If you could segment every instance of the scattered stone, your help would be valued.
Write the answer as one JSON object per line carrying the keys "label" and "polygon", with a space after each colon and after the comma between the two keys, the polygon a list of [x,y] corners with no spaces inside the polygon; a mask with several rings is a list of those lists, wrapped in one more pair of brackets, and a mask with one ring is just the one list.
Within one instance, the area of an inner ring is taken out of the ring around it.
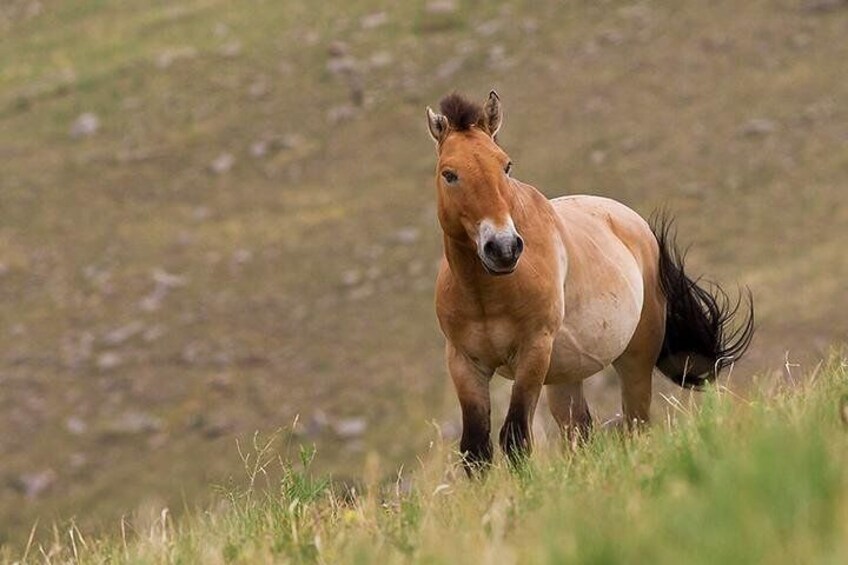
{"label": "scattered stone", "polygon": [[72,469],[78,470],[84,467],[87,463],[88,459],[84,453],[76,452],[70,455],[69,459],[69,463]]}
{"label": "scattered stone", "polygon": [[91,112],[87,112],[80,115],[73,123],[70,129],[70,133],[71,137],[77,139],[94,135],[99,129],[100,125],[100,121],[97,115]]}
{"label": "scattered stone", "polygon": [[393,61],[393,57],[390,52],[386,51],[381,51],[373,54],[369,59],[369,63],[372,68],[383,68],[389,66]]}
{"label": "scattered stone", "polygon": [[400,243],[406,245],[411,245],[418,242],[420,238],[420,230],[417,228],[412,226],[408,226],[398,230],[395,234],[395,239]]}
{"label": "scattered stone", "polygon": [[48,491],[55,483],[58,477],[55,471],[50,469],[40,471],[31,473],[24,473],[18,476],[14,484],[17,490],[25,495],[29,499],[34,499]]}
{"label": "scattered stone", "polygon": [[136,320],[108,332],[102,338],[103,343],[109,346],[116,346],[121,344],[143,331],[145,325],[140,321]]}
{"label": "scattered stone", "polygon": [[412,289],[416,292],[426,292],[431,295],[433,291],[433,281],[431,276],[427,276],[413,281],[412,285]]}
{"label": "scattered stone", "polygon": [[522,21],[521,27],[525,34],[533,35],[537,32],[539,28],[539,24],[537,20],[533,18],[527,18]]}
{"label": "scattered stone", "polygon": [[343,273],[341,279],[342,284],[347,287],[351,287],[359,284],[362,280],[362,275],[360,271],[356,270],[348,270]]}
{"label": "scattered stone", "polygon": [[334,123],[349,119],[354,115],[356,106],[362,106],[365,102],[365,90],[356,59],[348,55],[348,49],[346,44],[339,42],[332,42],[329,49],[330,59],[327,63],[327,70],[330,74],[342,76],[345,80],[350,91],[350,96],[354,107],[346,106],[340,106],[329,110],[327,117]]}
{"label": "scattered stone", "polygon": [[721,52],[726,51],[733,47],[733,44],[731,38],[723,34],[711,34],[701,39],[701,45],[704,50],[710,52]]}
{"label": "scattered stone", "polygon": [[125,110],[136,110],[142,107],[144,100],[140,97],[134,96],[130,96],[122,100],[122,108]]}
{"label": "scattered stone", "polygon": [[195,221],[205,221],[211,217],[211,208],[204,206],[198,206],[192,210],[192,219]]}
{"label": "scattered stone", "polygon": [[457,422],[450,420],[441,423],[439,427],[440,432],[443,439],[447,441],[452,441],[460,438],[461,432],[461,426]]}
{"label": "scattered stone", "polygon": [[813,13],[827,13],[842,8],[848,8],[848,1],[844,0],[813,0],[806,3],[803,7],[803,11]]}
{"label": "scattered stone", "polygon": [[414,277],[424,272],[425,266],[424,262],[419,260],[414,260],[409,263],[407,267],[407,271],[409,275]]}
{"label": "scattered stone", "polygon": [[83,434],[87,431],[88,427],[85,421],[78,417],[72,416],[66,420],[65,425],[66,430],[73,435],[78,436]]}
{"label": "scattered stone", "polygon": [[217,417],[213,417],[203,423],[201,430],[203,436],[207,439],[215,439],[224,435],[232,431],[235,427],[232,422],[225,418],[219,416]]}
{"label": "scattered stone", "polygon": [[156,283],[169,288],[185,287],[188,281],[186,277],[179,275],[169,273],[162,269],[158,268],[153,271],[152,277],[155,283]]}
{"label": "scattered stone", "polygon": [[4,5],[0,3],[0,29],[8,29],[8,25],[13,21],[18,18],[25,21],[41,15],[44,10],[44,5],[37,0],[27,1],[29,0],[21,0],[17,2],[14,0],[6,0]]}
{"label": "scattered stone", "polygon": [[361,74],[357,72],[354,72],[346,76],[352,104],[357,107],[362,107],[365,102],[365,97],[364,82]]}
{"label": "scattered stone", "polygon": [[176,245],[183,247],[187,247],[195,242],[195,236],[187,230],[180,230],[175,239]]}
{"label": "scattered stone", "polygon": [[332,123],[337,123],[350,120],[356,115],[356,110],[354,106],[350,105],[342,105],[340,106],[336,106],[328,110],[327,115],[328,120]]}
{"label": "scattered stone", "polygon": [[367,422],[364,418],[358,417],[342,419],[333,424],[333,430],[340,438],[347,439],[357,438],[363,435],[367,429]]}
{"label": "scattered stone", "polygon": [[338,75],[351,73],[355,70],[357,63],[355,59],[351,57],[336,57],[328,60],[326,67],[331,74]]}
{"label": "scattered stone", "polygon": [[218,392],[226,394],[232,393],[234,389],[232,376],[223,372],[222,374],[217,374],[208,379],[207,383],[209,387]]}
{"label": "scattered stone", "polygon": [[166,69],[172,66],[175,62],[183,60],[188,60],[193,58],[197,55],[197,51],[194,47],[186,46],[166,50],[158,54],[155,61],[156,67],[160,69]]}
{"label": "scattered stone", "polygon": [[613,46],[618,46],[625,42],[625,37],[623,33],[614,28],[608,28],[601,31],[597,37],[601,44]]}
{"label": "scattered stone", "polygon": [[180,358],[182,362],[188,365],[194,365],[199,363],[208,353],[206,347],[201,343],[197,341],[193,341],[184,347],[180,355]]}
{"label": "scattered stone", "polygon": [[606,153],[601,150],[593,150],[590,155],[590,160],[593,165],[598,166],[602,164],[606,161]]}
{"label": "scattered stone", "polygon": [[215,37],[221,38],[225,37],[229,35],[230,29],[225,23],[221,22],[217,22],[213,29],[213,33]]}
{"label": "scattered stone", "polygon": [[495,34],[501,30],[502,25],[500,21],[494,19],[482,23],[475,27],[475,31],[479,34],[485,36],[491,36]]}
{"label": "scattered stone", "polygon": [[165,334],[165,327],[160,325],[155,325],[145,330],[143,334],[141,334],[141,338],[148,343],[154,342]]}
{"label": "scattered stone", "polygon": [[600,50],[600,46],[599,45],[595,38],[590,38],[582,44],[581,50],[584,55],[591,57],[597,55]]}
{"label": "scattered stone", "polygon": [[360,24],[362,28],[368,30],[377,28],[387,23],[389,19],[387,13],[383,11],[373,13],[363,16],[360,20]]}
{"label": "scattered stone", "polygon": [[273,150],[289,150],[297,147],[303,145],[303,138],[296,134],[287,134],[283,135],[276,135],[269,138],[269,141]]}
{"label": "scattered stone", "polygon": [[316,409],[307,421],[298,420],[297,425],[293,426],[292,433],[298,436],[305,436],[313,438],[324,432],[329,427],[329,420],[325,412],[320,409]]}
{"label": "scattered stone", "polygon": [[328,54],[333,58],[346,56],[349,52],[349,48],[348,44],[342,41],[332,41],[328,47]]}
{"label": "scattered stone", "polygon": [[363,453],[365,450],[365,443],[360,439],[353,439],[346,442],[342,447],[345,452],[352,453]]}
{"label": "scattered stone", "polygon": [[248,88],[248,93],[251,98],[257,99],[261,98],[265,96],[269,93],[271,88],[270,83],[267,78],[261,77],[254,81]]}
{"label": "scattered stone", "polygon": [[62,346],[63,360],[66,366],[72,368],[76,368],[90,359],[93,353],[93,349],[95,337],[91,332],[85,331],[77,339],[71,338],[63,340]]}
{"label": "scattered stone", "polygon": [[250,146],[249,151],[252,157],[259,158],[265,157],[268,153],[270,143],[266,140],[258,140],[260,141],[253,142]]}
{"label": "scattered stone", "polygon": [[236,57],[240,54],[242,50],[242,46],[240,42],[236,40],[234,40],[225,44],[220,48],[219,53],[223,56],[228,58],[232,58]]}
{"label": "scattered stone", "polygon": [[622,139],[619,144],[620,149],[623,153],[628,154],[637,150],[643,147],[645,143],[643,139],[637,136],[629,136]]}
{"label": "scattered stone", "polygon": [[118,353],[113,351],[109,351],[100,354],[97,358],[96,363],[97,368],[102,371],[108,371],[116,368],[122,364],[123,360],[122,356]]}
{"label": "scattered stone", "polygon": [[460,71],[465,62],[464,58],[457,57],[449,59],[440,65],[436,70],[436,76],[440,79],[448,79]]}
{"label": "scattered stone", "polygon": [[217,175],[225,174],[231,170],[235,163],[235,157],[230,153],[225,153],[220,154],[220,155],[210,163],[210,170]]}
{"label": "scattered stone", "polygon": [[233,254],[232,261],[234,265],[239,266],[243,265],[249,262],[253,259],[253,252],[247,249],[237,249]]}
{"label": "scattered stone", "polygon": [[495,45],[490,48],[487,57],[488,65],[493,68],[503,68],[507,66],[506,50],[505,45]]}
{"label": "scattered stone", "polygon": [[425,9],[426,12],[432,14],[450,14],[457,11],[457,4],[455,0],[432,0],[426,4]]}
{"label": "scattered stone", "polygon": [[464,55],[467,56],[476,53],[478,50],[479,46],[473,39],[469,39],[460,42],[456,45],[455,52],[460,55]]}
{"label": "scattered stone", "polygon": [[[386,246],[379,244],[373,244],[368,246],[364,252],[366,256],[370,259],[374,260],[378,259],[384,255],[386,250]],[[428,215],[427,220],[431,219]]]}
{"label": "scattered stone", "polygon": [[805,33],[797,33],[792,36],[790,41],[793,47],[800,49],[808,47],[812,43],[812,38],[809,34]]}
{"label": "scattered stone", "polygon": [[188,281],[185,277],[168,273],[161,269],[155,269],[152,276],[154,283],[154,290],[140,301],[139,306],[142,310],[150,312],[157,310],[161,307],[163,301],[171,289],[182,287],[186,285]]}
{"label": "scattered stone", "polygon": [[357,287],[351,290],[348,296],[350,300],[358,301],[373,295],[376,290],[373,285],[368,284]]}
{"label": "scattered stone", "polygon": [[162,424],[159,419],[146,412],[138,411],[127,411],[107,425],[106,430],[107,435],[117,436],[138,435],[159,432],[162,428]]}
{"label": "scattered stone", "polygon": [[777,125],[774,121],[764,118],[754,118],[745,123],[740,130],[740,134],[745,137],[761,137],[772,133],[777,130]]}
{"label": "scattered stone", "polygon": [[153,435],[148,438],[147,442],[148,448],[155,450],[160,448],[164,446],[169,438],[169,434],[165,432],[161,432]]}
{"label": "scattered stone", "polygon": [[689,182],[683,184],[679,186],[679,190],[684,194],[691,196],[699,196],[705,193],[706,191],[705,187],[701,184],[697,182]]}

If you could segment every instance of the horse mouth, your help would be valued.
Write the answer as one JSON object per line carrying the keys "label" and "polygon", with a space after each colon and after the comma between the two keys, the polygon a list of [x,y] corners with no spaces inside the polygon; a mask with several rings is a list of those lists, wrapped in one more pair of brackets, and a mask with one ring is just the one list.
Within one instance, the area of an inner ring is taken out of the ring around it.
{"label": "horse mouth", "polygon": [[485,259],[481,259],[481,261],[485,270],[489,275],[496,276],[503,276],[511,274],[517,269],[518,261],[509,266],[504,267],[492,265],[488,264],[488,263]]}

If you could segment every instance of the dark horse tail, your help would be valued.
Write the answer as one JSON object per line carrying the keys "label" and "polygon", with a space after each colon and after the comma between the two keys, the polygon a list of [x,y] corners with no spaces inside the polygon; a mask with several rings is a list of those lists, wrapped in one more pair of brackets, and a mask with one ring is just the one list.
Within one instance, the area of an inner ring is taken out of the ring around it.
{"label": "dark horse tail", "polygon": [[[676,245],[671,219],[664,213],[652,220],[652,229],[659,245],[659,275],[661,287],[667,301],[665,336],[656,366],[668,378],[682,387],[699,388],[708,382],[714,381],[718,372],[741,357],[749,346],[754,332],[754,312],[751,292],[747,292],[747,305],[743,305],[742,294],[734,301],[717,284],[699,285],[699,279],[691,280],[684,271],[684,255]],[[734,329],[730,326],[739,313],[741,321]]]}

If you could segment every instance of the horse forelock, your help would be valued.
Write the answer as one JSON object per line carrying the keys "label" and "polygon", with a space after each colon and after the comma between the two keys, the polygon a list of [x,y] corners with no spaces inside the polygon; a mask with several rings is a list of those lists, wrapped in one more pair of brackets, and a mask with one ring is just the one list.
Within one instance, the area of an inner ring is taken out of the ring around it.
{"label": "horse forelock", "polygon": [[440,102],[440,108],[441,112],[447,119],[451,129],[458,131],[464,131],[469,129],[473,126],[483,124],[484,114],[482,106],[469,100],[458,93],[453,93],[443,98]]}

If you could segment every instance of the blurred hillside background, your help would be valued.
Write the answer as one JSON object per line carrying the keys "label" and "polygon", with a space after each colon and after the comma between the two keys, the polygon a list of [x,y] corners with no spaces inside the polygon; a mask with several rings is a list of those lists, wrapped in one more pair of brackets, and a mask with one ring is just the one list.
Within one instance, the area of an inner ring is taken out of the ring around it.
{"label": "blurred hillside background", "polygon": [[[0,9],[0,542],[20,543],[35,522],[75,517],[86,526],[115,528],[120,516],[140,508],[193,506],[242,469],[234,441],[299,422],[294,441],[318,446],[317,468],[343,478],[356,478],[368,453],[377,452],[387,465],[413,464],[439,425],[447,436],[458,432],[456,403],[443,366],[442,341],[433,312],[433,281],[441,243],[434,207],[434,148],[426,132],[424,108],[455,88],[481,98],[496,87],[506,110],[500,140],[515,162],[515,175],[551,196],[586,192],[617,198],[645,215],[663,205],[677,216],[681,242],[691,244],[690,267],[728,286],[749,285],[756,299],[758,330],[749,358],[732,373],[740,386],[755,372],[767,378],[794,378],[848,336],[848,4],[833,0],[499,2],[436,0],[399,3],[225,0],[3,0]],[[591,386],[602,417],[615,410],[614,379],[600,377]]]}

